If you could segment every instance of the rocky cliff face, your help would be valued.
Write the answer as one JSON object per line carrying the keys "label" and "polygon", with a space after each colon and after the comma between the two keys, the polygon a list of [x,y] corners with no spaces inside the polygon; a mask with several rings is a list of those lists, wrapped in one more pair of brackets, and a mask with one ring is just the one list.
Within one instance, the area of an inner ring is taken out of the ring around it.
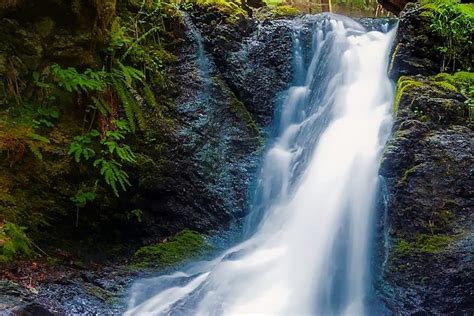
{"label": "rocky cliff face", "polygon": [[[263,27],[251,20],[244,20],[237,24],[225,24],[224,17],[214,13],[197,13],[192,17],[198,27],[193,32],[187,32],[185,45],[180,49],[178,60],[171,68],[178,84],[175,96],[176,108],[176,141],[171,160],[177,171],[163,180],[149,175],[146,184],[151,187],[146,194],[152,203],[156,221],[151,224],[156,229],[169,229],[175,225],[177,229],[189,226],[203,230],[222,228],[232,220],[236,220],[245,214],[248,198],[248,190],[257,165],[259,156],[273,112],[273,106],[278,94],[291,80],[291,40],[288,40],[290,29],[283,30],[271,24],[262,29],[267,36],[256,36],[257,30]],[[278,63],[274,61],[271,52],[275,46],[280,47]],[[155,188],[162,183],[169,193],[157,194]],[[200,44],[204,47],[203,56],[199,54]],[[207,68],[203,74],[202,67]],[[162,217],[169,219],[164,222]],[[267,84],[275,81],[274,85]]]}
{"label": "rocky cliff face", "polygon": [[402,75],[398,82],[395,110],[396,117],[393,136],[386,148],[381,168],[381,174],[387,180],[389,220],[385,224],[390,236],[388,260],[382,271],[385,281],[380,287],[385,296],[386,303],[393,313],[405,315],[458,314],[469,314],[473,312],[472,293],[474,286],[474,236],[472,231],[474,220],[473,140],[474,136],[465,98],[462,86],[473,86],[473,74],[465,73],[433,75],[440,70],[440,58],[436,56],[436,41],[426,32],[420,32],[423,28],[423,18],[419,6],[411,6],[401,13],[393,64],[391,74],[397,78]]}

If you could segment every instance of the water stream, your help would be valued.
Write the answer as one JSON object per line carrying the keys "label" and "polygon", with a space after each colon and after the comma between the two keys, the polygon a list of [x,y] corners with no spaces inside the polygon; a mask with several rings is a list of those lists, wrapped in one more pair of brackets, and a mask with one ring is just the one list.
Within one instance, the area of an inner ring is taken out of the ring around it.
{"label": "water stream", "polygon": [[[393,87],[387,76],[387,66],[394,32],[368,31],[361,25],[347,18],[332,15],[319,18],[292,21],[294,82],[286,92],[275,118],[276,134],[264,158],[255,191],[253,210],[249,217],[250,237],[210,261],[196,263],[182,271],[136,282],[131,291],[127,315],[367,315],[367,297],[371,287],[370,264],[370,245],[376,196],[379,189],[378,167],[382,151],[391,129],[391,102],[393,98]],[[302,30],[310,30],[310,43],[303,43]],[[203,72],[205,63],[200,63]]]}

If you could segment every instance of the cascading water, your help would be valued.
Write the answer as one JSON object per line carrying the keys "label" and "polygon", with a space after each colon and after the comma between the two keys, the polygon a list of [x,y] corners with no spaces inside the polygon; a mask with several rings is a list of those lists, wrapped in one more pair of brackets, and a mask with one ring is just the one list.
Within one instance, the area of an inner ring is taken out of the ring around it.
{"label": "cascading water", "polygon": [[[298,21],[292,21],[294,29],[294,84],[286,93],[276,121],[276,137],[264,158],[255,195],[253,223],[258,222],[249,238],[211,261],[194,264],[185,271],[136,282],[131,291],[127,315],[241,315],[245,314],[272,315],[361,315],[365,313],[366,296],[370,287],[369,268],[369,244],[375,197],[378,186],[378,168],[380,156],[389,134],[392,122],[390,112],[393,88],[387,76],[388,56],[394,31],[385,34],[375,31],[368,31],[361,25],[349,19],[332,15]],[[310,45],[304,45],[301,33],[310,29],[312,39]]]}

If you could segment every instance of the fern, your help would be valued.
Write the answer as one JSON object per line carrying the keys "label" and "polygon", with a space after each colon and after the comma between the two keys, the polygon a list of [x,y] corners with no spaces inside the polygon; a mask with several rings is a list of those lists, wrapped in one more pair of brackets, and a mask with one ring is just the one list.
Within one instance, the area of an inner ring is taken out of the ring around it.
{"label": "fern", "polygon": [[124,86],[124,85],[120,80],[112,79],[113,85],[116,91],[123,108],[127,119],[132,131],[136,131],[136,125],[135,121],[134,112],[133,102],[130,97],[129,93]]}
{"label": "fern", "polygon": [[87,203],[95,200],[96,196],[95,192],[85,191],[84,191],[81,190],[77,192],[75,196],[71,198],[71,201],[75,203],[76,207],[81,208],[85,207]]}
{"label": "fern", "polygon": [[154,108],[157,108],[157,102],[155,96],[153,92],[147,83],[144,82],[143,85],[143,92],[146,103],[150,106]]}
{"label": "fern", "polygon": [[107,160],[105,158],[101,158],[94,161],[94,167],[100,167],[100,174],[104,176],[106,182],[112,189],[117,198],[119,195],[117,185],[124,191],[126,191],[126,186],[132,186],[128,179],[129,177],[127,173],[121,169],[123,165],[113,159]]}
{"label": "fern", "polygon": [[29,140],[25,141],[28,147],[35,157],[40,160],[43,160],[43,155],[40,148],[42,144],[49,144],[50,140],[46,137],[39,135],[35,133],[32,132],[28,134],[28,136]]}
{"label": "fern", "polygon": [[120,62],[118,62],[119,68],[121,70],[118,70],[114,69],[111,74],[124,79],[127,85],[132,86],[133,82],[138,81],[142,81],[145,77],[144,73],[141,71],[133,67],[124,65]]}
{"label": "fern", "polygon": [[7,222],[0,226],[0,262],[5,263],[11,261],[15,255],[22,254],[28,255],[31,254],[31,243],[30,239],[26,236],[24,227],[21,227],[9,222]]}
{"label": "fern", "polygon": [[40,149],[36,144],[29,142],[28,141],[27,145],[30,150],[37,159],[42,161],[43,160],[43,156]]}
{"label": "fern", "polygon": [[130,130],[128,126],[124,121],[119,120],[115,122],[118,130],[108,131],[106,133],[106,138],[101,141],[101,143],[106,149],[107,154],[114,155],[116,154],[121,160],[127,162],[132,163],[136,162],[136,156],[135,154],[128,145],[122,145],[118,143],[125,138],[125,133],[129,132]]}
{"label": "fern", "polygon": [[92,138],[100,136],[98,130],[93,130],[87,134],[74,137],[74,141],[70,145],[68,154],[73,156],[76,162],[79,163],[82,156],[86,161],[95,156],[95,151],[91,148],[92,142]]}
{"label": "fern", "polygon": [[144,127],[144,120],[143,115],[141,109],[136,100],[133,94],[129,91],[132,87],[126,85],[124,81],[121,81],[114,78],[113,80],[113,84],[121,103],[125,113],[127,119],[129,124],[132,131],[135,132],[137,127],[137,121],[141,129],[145,128]]}
{"label": "fern", "polygon": [[112,113],[112,109],[108,103],[104,99],[100,97],[98,98],[96,97],[92,97],[93,107],[95,109],[96,109],[103,115],[111,114]]}
{"label": "fern", "polygon": [[38,141],[49,144],[50,142],[50,140],[46,137],[39,135],[35,133],[31,133],[27,136],[33,140]]}
{"label": "fern", "polygon": [[58,86],[59,86],[69,92],[90,91],[101,91],[105,88],[106,84],[107,73],[103,71],[98,71],[98,72],[88,69],[82,74],[78,72],[75,68],[71,67],[64,69],[59,66],[60,65],[55,64],[51,66],[52,72],[56,79]]}

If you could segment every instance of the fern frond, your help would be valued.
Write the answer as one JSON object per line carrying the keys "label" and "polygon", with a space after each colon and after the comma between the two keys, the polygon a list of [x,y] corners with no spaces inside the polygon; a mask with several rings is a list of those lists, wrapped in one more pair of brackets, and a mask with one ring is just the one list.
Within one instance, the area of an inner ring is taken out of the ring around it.
{"label": "fern frond", "polygon": [[135,112],[132,98],[130,96],[130,92],[128,92],[127,88],[122,81],[112,78],[113,84],[121,103],[123,108],[130,127],[133,132],[137,131],[136,130],[135,116]]}
{"label": "fern frond", "polygon": [[150,106],[154,108],[157,108],[157,102],[155,96],[153,92],[149,86],[146,82],[143,82],[143,92],[146,103]]}
{"label": "fern frond", "polygon": [[144,131],[146,128],[146,121],[143,114],[142,110],[139,105],[138,102],[134,102],[133,107],[134,105],[134,114],[140,130]]}
{"label": "fern frond", "polygon": [[92,97],[92,100],[95,107],[102,115],[112,114],[112,110],[110,106],[103,98],[99,97],[100,98]]}
{"label": "fern frond", "polygon": [[30,150],[34,155],[37,158],[42,161],[43,160],[43,156],[41,152],[40,148],[33,143],[31,142],[27,142],[27,145]]}

